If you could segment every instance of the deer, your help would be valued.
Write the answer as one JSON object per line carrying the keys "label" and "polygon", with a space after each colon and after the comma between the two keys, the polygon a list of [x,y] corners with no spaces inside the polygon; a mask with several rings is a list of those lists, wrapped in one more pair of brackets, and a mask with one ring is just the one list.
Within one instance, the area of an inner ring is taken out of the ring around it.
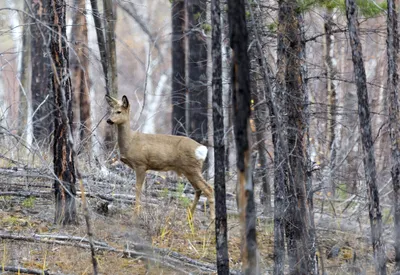
{"label": "deer", "polygon": [[141,213],[141,194],[147,171],[175,171],[179,176],[183,175],[189,180],[195,191],[195,195],[193,203],[190,208],[191,215],[193,217],[197,204],[202,193],[205,195],[209,204],[211,220],[215,220],[214,190],[205,180],[202,175],[202,168],[208,152],[207,147],[188,137],[163,134],[147,134],[134,131],[130,129],[130,105],[127,97],[124,95],[120,101],[106,94],[106,100],[111,110],[109,117],[106,122],[111,125],[117,125],[117,140],[120,152],[120,161],[135,171],[136,175],[136,191],[135,214]]}

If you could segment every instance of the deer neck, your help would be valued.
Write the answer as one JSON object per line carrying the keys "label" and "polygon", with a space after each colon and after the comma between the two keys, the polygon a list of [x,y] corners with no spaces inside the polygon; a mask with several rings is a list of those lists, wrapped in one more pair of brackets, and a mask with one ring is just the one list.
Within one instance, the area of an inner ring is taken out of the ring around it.
{"label": "deer neck", "polygon": [[131,143],[131,138],[132,132],[130,128],[130,124],[129,121],[126,122],[117,126],[118,130],[118,144],[121,152],[126,151]]}

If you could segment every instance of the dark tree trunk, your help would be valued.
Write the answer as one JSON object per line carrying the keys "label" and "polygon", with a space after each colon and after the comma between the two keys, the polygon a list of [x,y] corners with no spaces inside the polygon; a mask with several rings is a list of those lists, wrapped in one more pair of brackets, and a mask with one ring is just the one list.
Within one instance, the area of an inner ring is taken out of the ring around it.
{"label": "dark tree trunk", "polygon": [[179,135],[186,135],[187,131],[186,124],[186,73],[185,69],[186,59],[186,52],[184,30],[185,32],[185,5],[184,0],[173,0],[171,9],[172,23],[172,103],[173,107],[172,114],[172,134]]}
{"label": "dark tree trunk", "polygon": [[286,235],[289,263],[289,274],[313,274],[312,262],[310,262],[308,246],[310,242],[309,234],[310,220],[310,213],[308,207],[306,187],[307,181],[306,124],[305,107],[306,103],[306,91],[303,76],[303,69],[301,65],[304,53],[304,45],[302,39],[299,9],[297,1],[291,0],[283,0],[279,2],[279,29],[282,31],[278,48],[278,54],[283,57],[283,68],[284,72],[280,72],[280,81],[285,81],[286,95],[285,99],[287,118],[287,139],[288,167],[290,167],[286,184],[286,193],[288,202],[287,211],[287,220],[291,222],[286,222]]}
{"label": "dark tree trunk", "polygon": [[31,59],[32,63],[32,81],[31,86],[33,117],[33,135],[38,142],[42,142],[49,138],[53,130],[53,122],[52,120],[53,104],[52,96],[49,92],[49,88],[50,59],[48,54],[49,48],[49,44],[51,33],[47,27],[50,19],[49,18],[51,13],[50,9],[50,0],[39,0],[37,1],[32,1],[32,10],[35,17],[35,22],[31,25],[32,41],[32,55]]}
{"label": "dark tree trunk", "polygon": [[55,222],[61,224],[77,224],[77,219],[75,201],[76,189],[75,185],[76,181],[71,130],[72,118],[72,106],[71,102],[72,96],[70,76],[69,78],[68,49],[65,39],[66,35],[66,26],[65,22],[66,12],[66,4],[64,0],[51,0],[51,18],[50,18],[52,33],[50,44],[50,49],[52,61],[54,65],[54,69],[51,74],[51,90],[54,95],[54,128],[54,158],[53,162],[54,168],[54,172],[57,177],[55,181],[55,201],[56,205],[55,218]]}
{"label": "dark tree trunk", "polygon": [[207,144],[207,135],[208,123],[207,110],[208,102],[207,79],[207,45],[206,38],[203,34],[203,26],[206,22],[206,0],[188,0],[187,3],[189,35],[188,36],[188,49],[189,53],[188,58],[188,86],[189,116],[188,120],[189,126],[189,133],[192,138],[198,142],[203,144]]}
{"label": "dark tree trunk", "polygon": [[101,62],[105,79],[106,87],[106,93],[108,93],[108,87],[109,87],[107,74],[108,64],[107,66],[108,58],[108,52],[106,46],[105,37],[103,31],[102,22],[99,11],[97,3],[97,0],[90,0],[92,11],[95,26],[97,38],[99,49]]}
{"label": "dark tree trunk", "polygon": [[400,146],[399,142],[400,138],[400,115],[398,88],[399,77],[397,67],[397,59],[399,48],[398,25],[396,5],[396,1],[392,0],[387,0],[388,7],[387,18],[387,44],[388,66],[388,81],[387,86],[389,97],[389,127],[391,144],[392,160],[392,169],[391,169],[393,189],[394,220],[395,258],[395,271],[400,272]]}
{"label": "dark tree trunk", "polygon": [[[107,57],[108,59],[106,63],[107,68],[107,72],[106,77],[108,80],[108,85],[106,90],[106,94],[117,99],[118,95],[118,79],[116,51],[115,29],[116,17],[116,11],[112,0],[104,0],[105,28],[105,36]],[[110,152],[115,148],[116,144],[116,126],[112,126],[108,125],[105,129],[105,145],[108,152]]]}
{"label": "dark tree trunk", "polygon": [[258,274],[257,248],[255,224],[256,218],[254,199],[254,187],[252,179],[251,155],[250,146],[250,129],[249,120],[251,111],[250,106],[251,97],[249,83],[250,79],[249,64],[249,60],[247,52],[248,41],[248,37],[246,25],[246,16],[244,0],[228,0],[228,13],[230,32],[230,43],[233,51],[231,77],[233,91],[234,125],[237,154],[238,181],[237,186],[238,205],[241,227],[241,234],[242,248],[241,252],[242,262],[242,268],[245,274]]}
{"label": "dark tree trunk", "polygon": [[229,274],[229,258],[228,251],[227,228],[226,198],[225,177],[225,157],[224,134],[222,90],[222,66],[221,43],[221,19],[220,4],[219,0],[212,0],[211,7],[212,12],[211,16],[212,22],[212,69],[213,105],[214,148],[214,155],[215,181],[214,188],[216,221],[215,219],[216,237],[217,263],[217,268],[218,274]]}
{"label": "dark tree trunk", "polygon": [[354,70],[355,80],[357,89],[358,103],[358,111],[360,126],[361,138],[364,154],[363,162],[364,166],[366,181],[369,190],[369,214],[371,229],[372,243],[374,254],[376,269],[376,273],[381,275],[386,274],[386,258],[382,241],[382,216],[380,207],[379,196],[376,180],[377,175],[371,127],[369,106],[365,70],[362,55],[362,46],[359,37],[357,26],[357,7],[354,0],[346,0],[346,14],[347,18]]}
{"label": "dark tree trunk", "polygon": [[80,112],[76,115],[79,119],[79,134],[81,145],[80,143],[79,151],[84,150],[86,154],[90,154],[91,148],[91,128],[90,105],[89,68],[89,64],[88,57],[89,53],[88,48],[88,37],[87,24],[85,14],[85,0],[74,0],[74,8],[72,32],[73,46],[74,52],[71,56],[70,66],[72,71],[72,81],[73,97],[76,98],[76,108],[72,108]]}

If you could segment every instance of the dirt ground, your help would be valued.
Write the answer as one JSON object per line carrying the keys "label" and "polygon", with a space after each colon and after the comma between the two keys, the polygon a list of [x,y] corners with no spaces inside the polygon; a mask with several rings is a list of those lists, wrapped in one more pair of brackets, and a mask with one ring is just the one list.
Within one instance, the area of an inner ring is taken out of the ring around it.
{"label": "dirt ground", "polygon": [[[134,174],[121,168],[114,174],[106,176],[96,172],[83,178],[87,194],[94,239],[99,242],[96,246],[96,257],[101,274],[216,274],[215,264],[216,258],[214,225],[209,226],[208,214],[204,213],[205,199],[201,200],[194,218],[190,220],[187,210],[192,200],[191,188],[165,174],[148,174],[147,179],[147,188],[144,196],[141,216],[135,217],[132,210]],[[22,267],[36,270],[45,274],[93,274],[90,253],[88,247],[86,225],[82,212],[80,200],[78,200],[79,224],[75,226],[60,227],[54,224],[54,205],[51,181],[37,172],[25,172],[8,169],[8,173],[0,173],[1,190],[0,197],[0,258],[4,274],[18,274],[18,272],[5,272],[5,267]],[[373,274],[372,262],[368,239],[356,232],[345,232],[338,230],[318,228],[319,243],[318,256],[320,271],[322,267],[327,274]],[[262,274],[272,274],[273,260],[273,228],[272,217],[262,216],[259,208],[257,224],[257,238]],[[234,181],[230,181],[228,191],[228,231],[230,268],[235,272],[240,270],[240,248],[239,225],[236,213],[234,194]],[[104,194],[103,199],[99,198],[98,194]]]}

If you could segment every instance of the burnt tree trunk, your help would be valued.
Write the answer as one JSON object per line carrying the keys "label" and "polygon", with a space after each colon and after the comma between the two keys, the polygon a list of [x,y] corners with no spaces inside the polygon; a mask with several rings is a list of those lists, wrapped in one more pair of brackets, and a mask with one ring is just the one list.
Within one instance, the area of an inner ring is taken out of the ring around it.
{"label": "burnt tree trunk", "polygon": [[53,122],[52,120],[53,104],[52,96],[49,92],[49,75],[50,71],[49,44],[51,34],[50,30],[46,27],[49,23],[51,11],[50,8],[50,0],[39,0],[37,1],[32,1],[32,8],[33,16],[35,17],[34,22],[31,26],[32,40],[31,58],[32,66],[32,76],[31,89],[33,116],[32,120],[33,126],[33,135],[36,140],[41,143],[48,139],[53,130]]}
{"label": "burnt tree trunk", "polygon": [[248,37],[246,25],[246,16],[244,0],[228,0],[228,14],[230,33],[230,43],[233,51],[231,76],[234,114],[234,126],[237,154],[237,159],[238,179],[237,188],[238,204],[241,228],[241,248],[242,268],[245,274],[258,274],[257,247],[255,226],[256,224],[256,216],[254,198],[254,185],[252,179],[252,175],[250,143],[250,127],[249,122],[251,110],[250,108],[251,98],[249,83],[250,79],[249,60],[247,52],[248,41]]}
{"label": "burnt tree trunk", "polygon": [[215,173],[214,188],[216,221],[215,219],[216,237],[217,263],[217,268],[218,274],[229,274],[229,257],[228,253],[227,226],[226,198],[225,175],[225,168],[224,123],[222,80],[222,66],[221,43],[221,17],[220,4],[219,0],[212,0],[211,7],[212,12],[211,16],[212,22],[212,74],[213,102],[214,151]]}
{"label": "burnt tree trunk", "polygon": [[71,56],[70,65],[72,72],[72,81],[73,97],[77,99],[75,102],[77,107],[72,109],[79,111],[79,114],[75,114],[79,119],[79,128],[78,126],[80,143],[79,151],[84,150],[86,154],[90,154],[91,146],[91,132],[90,101],[89,66],[89,62],[88,58],[89,54],[88,47],[88,33],[85,12],[85,0],[74,0],[74,7],[72,32],[71,36],[73,40],[72,42],[74,52]]}
{"label": "burnt tree trunk", "polygon": [[106,93],[108,93],[108,87],[109,87],[107,75],[108,75],[107,71],[108,67],[107,63],[108,61],[108,52],[106,46],[105,37],[103,31],[102,22],[99,11],[97,3],[97,0],[90,0],[92,11],[95,26],[98,44],[99,48],[101,65],[102,65],[105,80],[106,88]]}
{"label": "burnt tree trunk", "polygon": [[203,34],[203,26],[206,22],[206,0],[187,0],[188,24],[189,31],[188,38],[188,86],[189,116],[188,121],[189,125],[189,133],[192,138],[198,142],[207,145],[207,137],[208,123],[207,110],[208,102],[207,79],[207,45],[206,38]]}
{"label": "burnt tree trunk", "polygon": [[72,106],[71,102],[72,96],[71,83],[69,75],[68,48],[65,40],[66,34],[66,26],[65,22],[66,16],[66,4],[64,0],[51,0],[51,18],[50,18],[52,34],[50,44],[50,50],[52,62],[51,83],[51,90],[54,95],[54,136],[53,157],[54,172],[57,177],[54,184],[55,188],[55,202],[56,206],[55,217],[55,222],[64,225],[77,223],[77,218],[75,201],[76,189],[76,179],[74,163],[71,127],[72,121]]}
{"label": "burnt tree trunk", "polygon": [[387,86],[389,97],[389,128],[391,144],[392,160],[392,166],[391,170],[393,189],[394,218],[395,260],[395,271],[400,272],[400,143],[400,114],[398,88],[399,76],[398,77],[397,59],[399,48],[398,25],[396,5],[396,1],[392,0],[387,0],[388,7],[387,18],[387,44],[388,66],[388,81]]}
{"label": "burnt tree trunk", "polygon": [[291,0],[281,0],[279,3],[279,25],[278,29],[281,31],[278,46],[278,55],[282,57],[282,62],[279,74],[279,81],[284,83],[284,85],[280,84],[286,94],[284,99],[287,116],[287,127],[286,129],[287,145],[288,177],[286,183],[287,209],[286,218],[288,221],[285,229],[289,263],[289,274],[313,274],[314,270],[311,262],[309,258],[310,254],[308,248],[310,241],[309,229],[310,225],[310,214],[307,200],[308,198],[306,190],[307,179],[306,128],[306,92],[303,75],[302,61],[304,57],[304,46],[302,38],[299,8],[297,1]]}
{"label": "burnt tree trunk", "polygon": [[[116,51],[115,29],[116,19],[116,13],[114,5],[112,0],[104,0],[105,28],[105,46],[107,54],[106,53],[107,60],[106,64],[107,68],[107,72],[106,76],[108,83],[106,90],[106,95],[116,98],[118,97],[118,79]],[[116,144],[116,126],[112,126],[108,125],[105,129],[105,146],[108,152],[111,152],[115,148]]]}
{"label": "burnt tree trunk", "polygon": [[357,7],[354,0],[346,0],[346,11],[352,56],[358,101],[358,111],[360,126],[361,138],[364,154],[363,162],[364,166],[365,174],[369,197],[369,216],[371,228],[371,236],[375,262],[376,273],[382,275],[386,274],[386,258],[382,241],[382,216],[380,207],[379,196],[376,179],[377,177],[373,142],[370,117],[366,78],[365,70],[362,55],[362,46],[359,37],[357,25]]}
{"label": "burnt tree trunk", "polygon": [[173,0],[171,9],[172,23],[172,98],[172,134],[181,135],[186,135],[187,130],[186,121],[186,73],[185,69],[186,59],[186,51],[184,31],[185,31],[185,5],[184,0]]}

